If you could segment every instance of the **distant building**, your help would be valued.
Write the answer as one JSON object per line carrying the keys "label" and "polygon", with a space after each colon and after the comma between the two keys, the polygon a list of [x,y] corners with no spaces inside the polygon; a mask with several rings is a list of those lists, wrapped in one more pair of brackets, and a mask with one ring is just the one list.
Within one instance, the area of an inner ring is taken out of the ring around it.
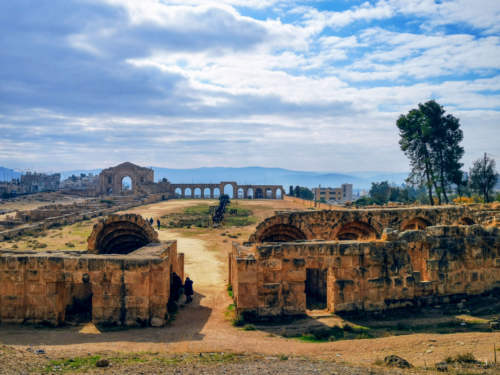
{"label": "distant building", "polygon": [[22,188],[23,193],[34,193],[46,191],[53,191],[58,190],[60,182],[61,175],[59,173],[48,175],[41,173],[34,173],[28,172],[20,177],[20,184]]}
{"label": "distant building", "polygon": [[325,201],[331,203],[342,203],[349,202],[353,200],[353,184],[342,184],[340,188],[323,187],[313,188],[313,191],[316,201]]}
{"label": "distant building", "polygon": [[91,173],[87,174],[81,174],[78,176],[73,175],[61,182],[61,189],[65,190],[74,191],[85,191],[90,190],[95,191],[97,187],[98,180],[98,176]]}

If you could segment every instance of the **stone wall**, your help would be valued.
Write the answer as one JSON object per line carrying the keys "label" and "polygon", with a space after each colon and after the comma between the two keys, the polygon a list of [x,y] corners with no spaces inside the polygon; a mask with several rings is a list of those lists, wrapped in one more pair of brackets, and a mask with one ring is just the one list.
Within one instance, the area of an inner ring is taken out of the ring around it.
{"label": "stone wall", "polygon": [[[21,252],[0,251],[0,323],[36,323],[59,325],[69,321],[91,320],[95,324],[126,326],[163,326],[167,315],[167,304],[170,292],[170,276],[172,271],[183,276],[183,254],[177,254],[176,240],[159,244],[150,244],[126,255],[101,255],[73,252]],[[86,310],[89,316],[85,317]]]}
{"label": "stone wall", "polygon": [[[402,231],[410,229],[421,229],[433,225],[459,225],[486,224],[486,220],[492,216],[493,212],[484,215],[485,210],[470,208],[463,206],[452,206],[426,207],[359,209],[345,209],[314,211],[294,211],[279,212],[274,216],[268,218],[258,225],[254,234],[250,235],[249,242],[253,243],[266,242],[277,242],[301,240],[372,240],[380,237],[384,228],[392,228]],[[498,208],[493,211],[500,212]]]}
{"label": "stone wall", "polygon": [[251,313],[259,317],[302,314],[306,311],[306,289],[308,269],[326,271],[326,307],[330,312],[373,311],[425,304],[441,303],[451,297],[464,294],[475,295],[500,287],[500,228],[473,225],[468,226],[431,226],[424,229],[400,232],[385,229],[381,240],[365,241],[313,241],[261,244],[245,246],[235,243],[229,257],[229,277],[233,290],[235,302],[239,313]]}

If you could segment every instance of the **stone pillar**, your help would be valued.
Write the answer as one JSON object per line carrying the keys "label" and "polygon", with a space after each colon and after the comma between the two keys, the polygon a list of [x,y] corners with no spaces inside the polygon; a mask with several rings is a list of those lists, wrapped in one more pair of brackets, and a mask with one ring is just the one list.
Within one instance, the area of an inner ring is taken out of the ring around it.
{"label": "stone pillar", "polygon": [[184,198],[185,198],[185,188],[181,188],[181,193],[182,191],[181,197]]}
{"label": "stone pillar", "polygon": [[272,191],[272,199],[276,200],[277,199],[276,194],[276,190],[278,189],[274,188]]}
{"label": "stone pillar", "polygon": [[199,188],[201,189],[201,199],[205,199],[204,192],[204,188],[203,187]]}

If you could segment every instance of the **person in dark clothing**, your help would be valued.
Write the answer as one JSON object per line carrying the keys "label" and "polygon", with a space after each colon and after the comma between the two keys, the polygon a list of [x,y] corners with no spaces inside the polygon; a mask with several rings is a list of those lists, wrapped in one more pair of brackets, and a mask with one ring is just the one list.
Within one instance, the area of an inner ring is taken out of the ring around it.
{"label": "person in dark clothing", "polygon": [[153,225],[154,221],[152,217],[149,219],[150,225]]}
{"label": "person in dark clothing", "polygon": [[182,293],[182,279],[174,272],[173,271],[172,278],[172,291],[171,295],[173,301],[177,301]]}
{"label": "person in dark clothing", "polygon": [[159,231],[160,229],[161,223],[159,218],[158,220],[157,218],[157,227]]}
{"label": "person in dark clothing", "polygon": [[187,276],[184,285],[184,293],[186,296],[186,303],[188,303],[192,302],[192,297],[194,293],[193,290],[193,281]]}

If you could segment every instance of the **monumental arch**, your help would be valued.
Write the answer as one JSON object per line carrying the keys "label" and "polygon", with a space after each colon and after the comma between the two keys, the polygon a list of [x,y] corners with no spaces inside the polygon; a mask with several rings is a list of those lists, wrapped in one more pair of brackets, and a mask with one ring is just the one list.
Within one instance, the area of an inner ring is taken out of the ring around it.
{"label": "monumental arch", "polygon": [[129,162],[125,162],[116,166],[105,169],[99,174],[98,189],[98,193],[103,194],[118,194],[122,193],[122,180],[126,177],[130,177],[132,185],[132,192],[144,192],[144,186],[154,184],[154,172],[152,169],[139,166]]}

